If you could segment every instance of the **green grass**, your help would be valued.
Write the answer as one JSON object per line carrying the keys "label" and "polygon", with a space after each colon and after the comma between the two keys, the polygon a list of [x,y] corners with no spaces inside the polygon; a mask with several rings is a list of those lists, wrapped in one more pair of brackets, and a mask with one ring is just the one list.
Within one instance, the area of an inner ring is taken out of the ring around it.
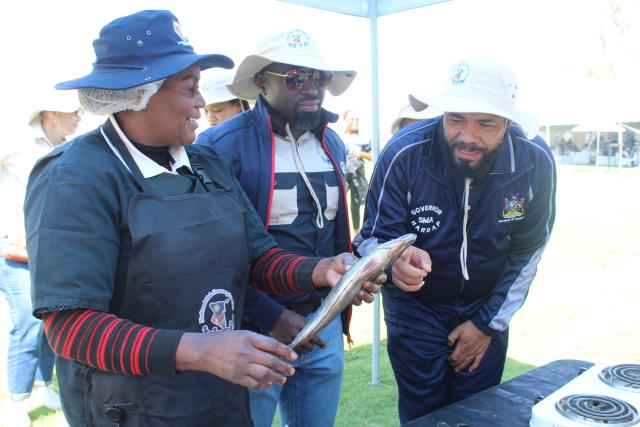
{"label": "green grass", "polygon": [[[371,369],[372,361],[372,345],[368,344],[356,346],[351,349],[345,351],[345,369],[343,379],[343,389],[335,427],[374,427],[397,426],[399,422],[397,407],[397,388],[386,350],[386,340],[382,340],[380,346],[380,385],[371,385],[372,377]],[[535,368],[535,366],[508,359],[502,381],[506,381],[516,376]],[[272,427],[280,427],[279,420],[277,413]]]}
{"label": "green grass", "polygon": [[[503,381],[556,359],[579,359],[595,362],[615,361],[640,364],[640,318],[638,311],[640,292],[640,168],[619,170],[614,168],[560,165],[558,171],[557,216],[554,231],[525,304],[511,321],[508,359]],[[368,426],[398,426],[396,388],[383,340],[380,355],[380,378],[383,385],[371,386],[372,304],[355,308],[352,324],[352,334],[356,345],[346,352],[344,383],[336,425],[353,427]],[[36,427],[56,427],[64,425],[61,414],[39,408],[30,413]],[[0,308],[0,324],[9,325],[6,309]],[[6,353],[6,338],[0,337],[0,354]],[[6,383],[6,373],[0,369],[0,384]],[[385,322],[381,322],[381,336],[386,337]]]}
{"label": "green grass", "polygon": [[66,425],[65,420],[60,411],[53,411],[43,407],[39,407],[32,410],[29,414],[32,420],[33,426],[44,427],[61,427]]}
{"label": "green grass", "polygon": [[[29,415],[32,421],[32,427],[62,427],[67,425],[63,415],[61,411],[57,411],[51,410],[43,406],[37,406],[31,405],[30,408]],[[1,378],[6,385],[6,373],[2,372]],[[2,342],[2,348],[3,354],[6,354],[5,342]],[[5,427],[12,427],[9,425],[3,424],[0,418],[0,426]],[[57,391],[58,387],[56,381],[54,377],[54,387]],[[4,393],[0,393],[0,397],[4,398]]]}
{"label": "green grass", "polygon": [[380,385],[371,385],[371,358],[372,350],[371,345],[362,345],[345,352],[345,373],[343,379],[343,389],[336,426],[377,426],[392,425],[388,421],[397,420],[397,409],[396,405],[397,395],[396,385],[386,351],[386,340],[381,343],[380,360]]}
{"label": "green grass", "polygon": [[[386,351],[386,340],[382,340],[381,344],[380,359],[380,385],[371,385],[371,358],[372,350],[371,345],[364,345],[356,347],[345,353],[345,371],[343,389],[336,426],[345,427],[362,426],[373,427],[394,426],[399,425],[397,407],[397,389],[388,357]],[[505,381],[535,367],[508,359],[503,379]]]}

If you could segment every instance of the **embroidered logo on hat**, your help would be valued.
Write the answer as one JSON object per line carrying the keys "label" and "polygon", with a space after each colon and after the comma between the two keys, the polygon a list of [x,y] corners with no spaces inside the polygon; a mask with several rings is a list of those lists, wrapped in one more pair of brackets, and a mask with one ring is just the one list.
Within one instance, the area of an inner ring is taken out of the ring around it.
{"label": "embroidered logo on hat", "polygon": [[173,22],[173,26],[174,30],[179,37],[182,40],[177,43],[184,46],[191,46],[191,44],[182,32],[181,27],[178,21],[174,20]]}
{"label": "embroidered logo on hat", "polygon": [[432,87],[424,92],[418,92],[409,96],[410,102],[413,108],[420,111],[429,106],[442,112],[457,113],[480,113],[491,114],[506,118],[514,122],[522,128],[529,138],[534,138],[538,131],[538,121],[535,115],[518,107],[516,101],[518,85],[516,77],[511,70],[499,60],[487,58],[475,58],[453,63],[445,77],[442,87]]}
{"label": "embroidered logo on hat", "polygon": [[290,32],[287,36],[287,42],[288,46],[295,49],[300,48],[306,48],[309,44],[309,37],[305,32],[298,30]]}
{"label": "embroidered logo on hat", "polygon": [[295,28],[272,30],[258,41],[255,53],[245,57],[238,67],[232,83],[227,86],[230,92],[235,96],[242,99],[256,99],[260,93],[255,81],[256,74],[272,63],[286,64],[293,67],[306,68],[321,71],[332,71],[332,77],[326,88],[332,96],[338,96],[346,90],[356,76],[356,72],[326,59],[321,53],[318,44],[318,39],[309,32]]}
{"label": "embroidered logo on hat", "polygon": [[452,67],[451,72],[451,83],[454,85],[459,85],[463,84],[466,80],[469,73],[469,67],[465,64],[457,64]]}

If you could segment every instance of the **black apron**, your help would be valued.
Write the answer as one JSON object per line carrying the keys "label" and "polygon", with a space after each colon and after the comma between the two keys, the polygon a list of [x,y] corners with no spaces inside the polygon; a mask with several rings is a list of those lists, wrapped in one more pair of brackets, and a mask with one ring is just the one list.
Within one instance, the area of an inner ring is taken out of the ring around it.
{"label": "black apron", "polygon": [[[128,215],[132,246],[123,298],[117,315],[137,323],[153,327],[204,333],[213,333],[237,328],[241,318],[251,261],[251,254],[247,231],[247,212],[223,184],[217,185],[192,161],[192,166],[198,177],[177,175],[166,173],[146,180],[121,142],[117,141],[116,148],[143,191],[131,198]],[[87,424],[98,427],[251,426],[247,389],[207,373],[190,371],[170,375],[158,374],[143,376],[120,375],[89,368],[85,377],[85,410]]]}

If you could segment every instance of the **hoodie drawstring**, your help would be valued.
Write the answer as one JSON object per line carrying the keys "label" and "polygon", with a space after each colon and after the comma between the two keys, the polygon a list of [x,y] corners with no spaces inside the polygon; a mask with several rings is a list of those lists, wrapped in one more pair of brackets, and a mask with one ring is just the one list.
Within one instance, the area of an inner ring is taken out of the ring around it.
{"label": "hoodie drawstring", "polygon": [[316,194],[307,176],[303,166],[300,159],[297,148],[297,143],[290,130],[288,122],[285,127],[288,137],[291,143],[292,151],[296,167],[306,185],[317,208],[316,223],[319,229],[323,229],[324,225],[323,213],[322,212],[322,207]]}
{"label": "hoodie drawstring", "polygon": [[467,231],[468,213],[470,208],[469,203],[469,199],[470,185],[472,181],[472,178],[468,177],[465,180],[465,185],[463,201],[464,218],[463,221],[463,239],[460,251],[460,260],[463,277],[467,280],[469,280],[469,276],[467,268]]}

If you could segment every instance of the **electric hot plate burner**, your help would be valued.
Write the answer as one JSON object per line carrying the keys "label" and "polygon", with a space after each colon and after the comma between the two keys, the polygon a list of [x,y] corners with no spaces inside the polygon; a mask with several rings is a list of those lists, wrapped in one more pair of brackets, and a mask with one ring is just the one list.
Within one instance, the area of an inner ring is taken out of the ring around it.
{"label": "electric hot plate burner", "polygon": [[584,371],[575,378],[533,406],[530,427],[640,427],[640,364],[629,364],[601,363],[592,366]]}
{"label": "electric hot plate burner", "polygon": [[632,426],[636,424],[640,418],[635,407],[625,401],[604,395],[588,394],[574,394],[562,398],[556,402],[555,406],[559,413],[568,418],[586,425],[597,426]]}
{"label": "electric hot plate burner", "polygon": [[605,368],[599,373],[599,377],[604,383],[616,388],[628,391],[640,393],[640,365],[634,364],[621,364],[610,366]]}

